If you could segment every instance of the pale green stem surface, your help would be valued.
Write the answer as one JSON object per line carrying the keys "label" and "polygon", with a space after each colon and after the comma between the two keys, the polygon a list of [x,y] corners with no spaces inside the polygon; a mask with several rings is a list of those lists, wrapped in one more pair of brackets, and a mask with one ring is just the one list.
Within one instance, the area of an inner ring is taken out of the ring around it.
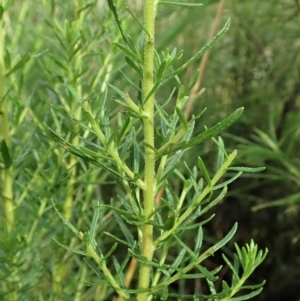
{"label": "pale green stem surface", "polygon": [[[145,29],[144,36],[144,53],[143,76],[143,101],[147,98],[154,85],[153,73],[154,69],[154,45],[155,23],[155,0],[144,0],[144,25]],[[149,220],[154,208],[155,189],[155,152],[149,147],[145,147],[145,175],[144,180],[145,184],[144,195],[144,214],[145,222]],[[151,95],[145,103],[144,107],[144,111],[148,117],[144,119],[144,142],[148,145],[154,148],[154,94]],[[149,261],[152,261],[154,251],[153,236],[153,226],[147,223],[145,223],[141,228],[141,233],[139,242],[141,251],[141,255]],[[148,289],[150,282],[151,267],[149,264],[141,263],[139,271],[139,289]],[[147,301],[149,294],[147,293],[139,293],[137,296],[137,300],[142,301]]]}
{"label": "pale green stem surface", "polygon": [[[3,139],[9,151],[11,150],[10,146],[11,136],[10,138],[9,120],[8,116],[9,112],[9,107],[6,93],[8,92],[7,87],[7,82],[5,74],[7,71],[5,65],[4,59],[5,51],[5,31],[4,27],[5,25],[3,20],[4,16],[3,14],[0,20],[0,107],[1,123],[0,123],[2,130],[1,140]],[[1,173],[1,177],[3,181],[3,188],[1,200],[3,199],[5,206],[4,206],[6,222],[7,231],[9,234],[13,231],[14,225],[14,211],[13,196],[14,198],[13,189],[13,181],[12,166],[7,166]],[[5,291],[11,291],[11,294],[9,296],[10,300],[15,301],[19,300],[19,296],[17,292],[17,288],[19,282],[16,269],[14,267],[15,258],[12,259],[13,263],[11,269],[11,283],[9,288],[7,287],[4,288]],[[4,96],[6,98],[3,100]]]}
{"label": "pale green stem surface", "polygon": [[87,254],[92,257],[101,269],[104,274],[108,280],[110,285],[114,288],[117,293],[125,300],[129,297],[127,293],[124,292],[107,267],[104,260],[101,259],[96,252],[90,243],[87,243],[86,250],[87,250]]}
{"label": "pale green stem surface", "polygon": [[[6,71],[4,59],[5,51],[5,31],[4,27],[5,25],[3,20],[4,14],[0,21],[0,106],[2,134],[1,140],[4,140],[9,151],[10,151],[10,140],[9,121],[8,114],[7,89],[7,81],[5,75]],[[6,224],[8,233],[11,233],[14,225],[14,216],[13,193],[13,188],[12,167],[6,167],[2,172],[3,186],[2,197],[5,203],[5,210]],[[4,96],[6,98],[3,100]]]}

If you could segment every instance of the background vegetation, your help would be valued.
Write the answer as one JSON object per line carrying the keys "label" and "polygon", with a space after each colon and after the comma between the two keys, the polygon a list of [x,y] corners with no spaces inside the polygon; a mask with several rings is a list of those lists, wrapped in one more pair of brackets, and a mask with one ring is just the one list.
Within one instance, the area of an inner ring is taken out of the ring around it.
{"label": "background vegetation", "polygon": [[[98,286],[86,286],[84,281],[96,282],[98,277],[89,270],[81,255],[76,256],[58,247],[50,238],[55,237],[62,243],[77,248],[79,243],[71,237],[51,207],[52,198],[67,218],[75,222],[78,228],[85,229],[91,219],[93,211],[92,200],[97,198],[108,203],[120,193],[109,173],[95,168],[91,169],[84,161],[78,160],[60,148],[49,134],[48,127],[54,128],[74,144],[79,144],[78,127],[60,106],[68,106],[79,119],[80,111],[64,87],[64,77],[89,100],[104,92],[104,83],[108,81],[126,91],[130,86],[120,71],[132,74],[131,79],[138,83],[138,78],[125,66],[123,57],[113,43],[122,39],[105,1],[41,1],[0,1],[2,7],[9,7],[2,17],[0,64],[2,76],[0,80],[1,110],[1,140],[9,133],[8,155],[5,145],[1,145],[2,154],[1,163],[2,172],[11,163],[11,191],[3,191],[8,184],[1,180],[0,267],[0,300],[101,300],[110,294],[109,288],[99,290]],[[198,112],[208,107],[197,131],[202,131],[204,125],[210,125],[239,107],[244,106],[245,111],[241,118],[222,136],[228,148],[239,150],[238,160],[245,166],[267,166],[266,172],[241,178],[231,185],[228,197],[215,209],[217,216],[206,230],[207,243],[223,237],[236,220],[240,225],[234,241],[247,243],[252,237],[260,248],[269,248],[269,256],[256,272],[252,283],[267,280],[264,290],[255,300],[299,300],[300,228],[299,210],[300,190],[300,162],[299,158],[300,136],[300,3],[296,0],[282,1],[278,0],[268,1],[253,0],[237,1],[226,1],[220,20],[223,25],[230,15],[232,22],[229,32],[211,51],[200,86],[206,90],[196,97],[192,110]],[[204,0],[202,9],[187,9],[176,7],[164,7],[157,16],[157,45],[159,49],[170,48],[184,49],[184,58],[192,56],[208,39],[219,6],[222,1]],[[139,32],[121,0],[117,1],[124,27],[131,32],[133,40],[139,39]],[[213,167],[215,154],[210,142],[183,159],[190,163],[200,153]],[[108,230],[118,235],[118,229],[109,212],[101,217],[100,233]],[[10,205],[4,196],[10,193],[15,207],[14,220],[8,221],[5,209]],[[127,4],[138,14],[142,14],[140,1],[131,1]],[[110,90],[107,104],[112,113],[120,109],[110,99],[114,96]],[[224,262],[216,256],[206,264],[212,268]],[[186,291],[200,283],[186,281],[180,289]],[[168,96],[173,87],[172,83],[160,92]],[[111,246],[108,237],[103,234],[103,246],[107,242],[107,251]],[[185,76],[182,81],[189,84],[192,76]],[[198,67],[196,63],[189,71],[192,75]],[[5,115],[9,121],[9,129],[5,128]],[[232,248],[224,250],[230,257]],[[192,239],[196,234],[190,233]]]}

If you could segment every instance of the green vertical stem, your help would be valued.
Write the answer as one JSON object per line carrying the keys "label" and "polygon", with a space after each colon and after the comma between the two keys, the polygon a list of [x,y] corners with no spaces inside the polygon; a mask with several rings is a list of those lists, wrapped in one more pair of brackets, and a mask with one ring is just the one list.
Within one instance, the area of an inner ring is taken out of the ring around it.
{"label": "green vertical stem", "polygon": [[[143,76],[143,98],[144,102],[154,85],[153,73],[154,65],[154,45],[155,23],[155,0],[144,0],[144,25],[145,29],[144,36],[144,53]],[[145,221],[149,220],[154,208],[155,189],[155,152],[150,148],[145,146],[145,175],[144,180],[145,184],[144,195],[144,213]],[[154,147],[154,93],[148,99],[144,105],[144,110],[148,118],[145,118],[144,123],[144,140],[147,145]],[[153,226],[145,222],[141,229],[141,234],[139,242],[141,251],[141,255],[149,261],[152,261],[154,249],[153,240]],[[148,289],[150,281],[151,266],[141,262],[139,273],[139,289]],[[144,301],[148,299],[148,293],[139,293],[136,298],[140,301]]]}
{"label": "green vertical stem", "polygon": [[[0,20],[0,109],[1,121],[2,135],[1,140],[4,140],[9,152],[10,150],[10,142],[9,121],[8,114],[7,89],[7,81],[5,75],[6,71],[4,59],[5,51],[5,34],[3,16]],[[2,172],[3,187],[2,196],[5,206],[4,205],[5,211],[6,223],[8,234],[12,231],[14,224],[14,216],[13,193],[13,189],[12,166],[6,166]],[[6,98],[3,100],[4,96]]]}
{"label": "green vertical stem", "polygon": [[[5,51],[5,31],[4,27],[3,14],[0,20],[0,107],[1,123],[2,133],[1,140],[3,139],[6,145],[9,153],[11,149],[11,144],[9,124],[9,107],[7,93],[7,80],[5,74],[7,72],[4,59]],[[2,172],[1,177],[3,181],[3,185],[2,198],[0,198],[4,200],[4,208],[6,220],[6,224],[7,230],[10,235],[14,227],[14,218],[13,190],[13,183],[12,166],[5,166]],[[4,287],[4,289],[8,295],[9,300],[15,301],[19,300],[18,289],[19,279],[14,265],[15,263],[15,258],[11,258],[12,265],[10,268],[11,274],[10,279],[10,283],[8,287]]]}

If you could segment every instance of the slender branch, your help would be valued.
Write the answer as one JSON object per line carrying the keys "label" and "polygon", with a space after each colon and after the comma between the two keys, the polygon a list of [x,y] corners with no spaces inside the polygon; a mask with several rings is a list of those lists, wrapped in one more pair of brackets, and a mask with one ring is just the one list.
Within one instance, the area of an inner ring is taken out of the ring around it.
{"label": "slender branch", "polygon": [[132,171],[120,157],[118,152],[115,148],[113,142],[109,146],[108,144],[105,136],[98,124],[97,124],[92,116],[89,104],[85,103],[84,106],[86,116],[90,123],[96,135],[106,150],[109,154],[114,160],[120,169],[132,180],[142,189],[144,189],[145,185],[143,181],[135,178],[135,174]]}
{"label": "slender branch", "polygon": [[163,233],[159,238],[155,240],[154,245],[157,246],[164,240],[170,236],[190,215],[195,209],[195,207],[199,205],[212,190],[213,186],[219,181],[222,176],[226,173],[227,169],[233,161],[237,154],[237,151],[235,151],[229,155],[227,159],[221,167],[220,169],[212,179],[211,181],[211,185],[207,185],[199,195],[191,206],[187,208],[185,212],[181,215],[174,225],[175,226],[171,229]]}
{"label": "slender branch", "polygon": [[[153,150],[154,146],[154,92],[147,100],[144,106],[144,111],[149,118],[144,119],[144,142],[151,147],[145,147],[145,175],[144,180],[145,184],[144,195],[144,215],[145,221],[149,220],[154,208],[155,196],[155,154]],[[144,52],[143,75],[143,87],[142,92],[143,100],[145,100],[153,88],[154,84],[153,71],[154,73],[154,46],[155,24],[155,16],[156,4],[154,0],[144,0],[144,26],[145,30],[144,35]],[[142,256],[145,257],[148,261],[152,260],[154,250],[153,239],[153,226],[146,223],[142,227],[139,242]],[[151,265],[145,263],[141,263],[139,273],[139,289],[148,289],[150,282]],[[142,301],[147,301],[149,293],[139,293],[137,296],[137,300]]]}

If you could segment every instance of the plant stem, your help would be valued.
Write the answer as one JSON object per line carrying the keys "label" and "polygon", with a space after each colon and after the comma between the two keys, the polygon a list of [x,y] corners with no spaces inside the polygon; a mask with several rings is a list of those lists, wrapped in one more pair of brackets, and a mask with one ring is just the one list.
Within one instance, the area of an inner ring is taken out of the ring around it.
{"label": "plant stem", "polygon": [[[0,111],[2,127],[2,135],[1,140],[3,139],[9,151],[10,151],[10,139],[9,124],[8,113],[7,90],[6,91],[7,83],[5,75],[6,71],[4,59],[5,47],[5,33],[3,17],[0,20],[0,84]],[[11,233],[14,225],[14,216],[13,193],[13,186],[12,167],[6,165],[2,173],[3,175],[3,187],[2,196],[4,200],[5,204],[5,210],[6,224],[8,233]]]}
{"label": "plant stem", "polygon": [[124,300],[128,299],[129,295],[125,292],[122,289],[107,267],[105,262],[106,261],[101,258],[98,255],[92,246],[91,243],[88,243],[86,247],[87,254],[92,257],[101,269],[103,273],[106,277],[108,279],[109,283],[115,290]]}
{"label": "plant stem", "polygon": [[[155,22],[155,0],[144,0],[144,25],[145,29],[144,36],[144,52],[143,75],[143,99],[144,101],[152,89],[154,85],[153,73],[154,69],[154,44]],[[145,184],[144,195],[144,217],[146,222],[148,221],[153,211],[155,194],[155,154],[152,148],[145,147],[145,175],[144,180]],[[154,92],[149,98],[144,105],[144,110],[148,118],[144,118],[144,142],[148,145],[154,148]],[[141,228],[141,234],[139,243],[141,251],[141,255],[149,261],[152,260],[154,250],[153,239],[153,226],[147,223],[145,223]],[[151,267],[149,264],[141,263],[139,273],[139,289],[145,289],[149,288]],[[137,296],[137,300],[144,301],[148,299],[148,293],[139,293]]]}
{"label": "plant stem", "polygon": [[[5,51],[5,23],[3,19],[3,14],[0,19],[0,110],[2,130],[2,135],[1,139],[5,143],[9,153],[11,149],[11,144],[9,124],[9,107],[7,99],[8,90],[7,89],[7,82],[5,73],[7,72],[4,59]],[[5,206],[4,206],[6,222],[6,226],[8,234],[12,232],[14,228],[14,219],[15,221],[14,211],[15,207],[13,201],[14,194],[13,193],[13,179],[12,168],[11,164],[7,165],[5,164],[1,177],[3,180],[3,187],[2,196],[4,200]],[[16,301],[19,300],[18,288],[19,280],[16,268],[16,259],[14,256],[11,260],[12,263],[10,269],[11,274],[11,278],[9,287],[4,286],[4,290],[6,290],[9,295],[10,300]]]}

